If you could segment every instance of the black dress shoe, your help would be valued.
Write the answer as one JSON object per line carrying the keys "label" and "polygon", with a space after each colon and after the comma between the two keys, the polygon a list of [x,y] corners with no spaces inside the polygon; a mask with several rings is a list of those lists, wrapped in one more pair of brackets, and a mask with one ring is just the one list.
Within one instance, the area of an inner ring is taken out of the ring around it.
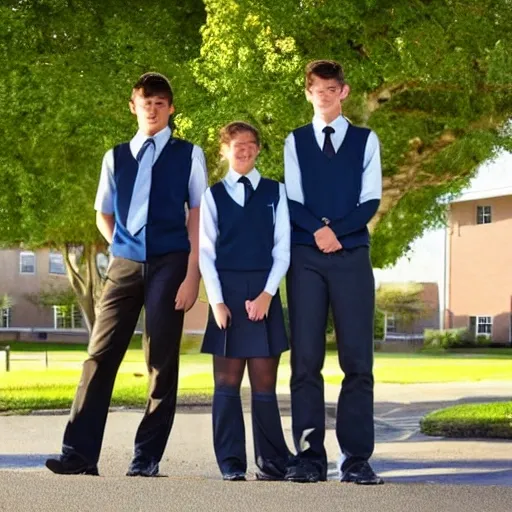
{"label": "black dress shoe", "polygon": [[367,461],[355,462],[342,471],[341,482],[350,482],[362,485],[378,485],[384,483],[383,479],[377,475],[375,473]]}
{"label": "black dress shoe", "polygon": [[46,460],[45,464],[47,468],[55,474],[74,475],[82,474],[96,476],[100,475],[96,464],[91,465],[78,455],[63,455],[58,458],[50,458]]}
{"label": "black dress shoe", "polygon": [[246,481],[246,477],[244,472],[240,471],[235,471],[231,472],[225,473],[222,476],[224,481]]}
{"label": "black dress shoe", "polygon": [[285,479],[286,469],[286,462],[283,460],[278,460],[274,461],[270,460],[265,460],[261,465],[256,472],[256,479],[263,481],[281,481]]}
{"label": "black dress shoe", "polygon": [[287,481],[302,483],[313,483],[326,480],[326,471],[320,463],[308,459],[298,458],[289,464],[286,470],[284,478]]}
{"label": "black dress shoe", "polygon": [[159,475],[159,464],[156,460],[140,459],[137,458],[132,461],[128,470],[125,476],[136,476],[151,477],[155,477]]}

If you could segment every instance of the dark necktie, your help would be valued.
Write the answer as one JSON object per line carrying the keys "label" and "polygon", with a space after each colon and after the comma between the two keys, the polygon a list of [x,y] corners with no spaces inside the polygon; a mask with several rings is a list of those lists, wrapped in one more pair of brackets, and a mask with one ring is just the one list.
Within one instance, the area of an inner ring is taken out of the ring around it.
{"label": "dark necktie", "polygon": [[331,138],[331,134],[335,133],[335,129],[330,126],[325,126],[322,131],[325,133],[325,138],[322,150],[324,154],[330,158],[332,158],[336,154]]}
{"label": "dark necktie", "polygon": [[246,176],[243,176],[238,179],[238,182],[243,184],[244,186],[244,206],[247,204],[251,197],[254,191],[253,187],[250,181]]}
{"label": "dark necktie", "polygon": [[147,149],[151,146],[153,146],[153,150],[155,147],[155,143],[154,139],[150,137],[151,138],[146,139],[139,151],[136,158],[139,163],[140,163]]}

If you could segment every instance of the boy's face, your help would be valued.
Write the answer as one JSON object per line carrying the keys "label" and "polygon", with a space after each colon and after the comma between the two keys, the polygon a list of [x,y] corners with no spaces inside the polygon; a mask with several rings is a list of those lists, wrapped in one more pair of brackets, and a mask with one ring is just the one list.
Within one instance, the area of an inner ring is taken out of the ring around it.
{"label": "boy's face", "polygon": [[306,91],[307,100],[312,103],[315,114],[330,117],[335,117],[341,113],[341,102],[348,96],[350,89],[347,84],[341,84],[335,79],[326,79],[313,75],[312,85]]}
{"label": "boy's face", "polygon": [[170,116],[174,111],[174,106],[169,104],[168,97],[154,96],[145,97],[137,91],[133,93],[132,98],[129,103],[130,110],[137,118],[139,129],[148,136],[152,136],[168,126]]}
{"label": "boy's face", "polygon": [[260,150],[255,137],[253,133],[248,131],[235,134],[228,144],[222,144],[221,149],[221,154],[228,160],[230,167],[240,174],[244,175],[248,173],[254,168],[255,162]]}

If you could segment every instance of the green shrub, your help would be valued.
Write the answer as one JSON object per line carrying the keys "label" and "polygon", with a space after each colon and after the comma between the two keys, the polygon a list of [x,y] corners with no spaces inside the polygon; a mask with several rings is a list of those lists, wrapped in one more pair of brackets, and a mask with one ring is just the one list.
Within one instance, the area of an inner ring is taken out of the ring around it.
{"label": "green shrub", "polygon": [[457,329],[438,330],[432,329],[426,329],[424,332],[424,348],[440,349],[447,349],[474,346],[475,342],[471,340],[467,329],[463,328],[459,328]]}
{"label": "green shrub", "polygon": [[488,346],[492,344],[492,339],[491,337],[486,335],[481,334],[476,336],[475,343],[477,346],[482,347]]}
{"label": "green shrub", "polygon": [[384,338],[385,315],[380,309],[376,308],[374,316],[374,340],[383,340]]}

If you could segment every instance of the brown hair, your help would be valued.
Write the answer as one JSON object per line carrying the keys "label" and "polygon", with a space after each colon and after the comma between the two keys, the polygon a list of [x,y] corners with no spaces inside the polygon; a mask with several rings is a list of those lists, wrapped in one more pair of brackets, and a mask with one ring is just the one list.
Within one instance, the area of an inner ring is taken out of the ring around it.
{"label": "brown hair", "polygon": [[164,75],[154,72],[150,72],[142,75],[138,80],[133,87],[132,95],[137,92],[142,94],[144,98],[155,96],[160,96],[168,99],[169,105],[173,105],[173,92],[169,80]]}
{"label": "brown hair", "polygon": [[308,63],[305,70],[305,85],[306,89],[310,88],[313,82],[313,77],[316,76],[325,79],[334,79],[341,85],[345,85],[343,67],[338,62],[331,60],[316,60]]}
{"label": "brown hair", "polygon": [[242,121],[235,121],[226,125],[220,129],[219,136],[219,141],[221,145],[224,144],[229,145],[230,141],[238,134],[244,132],[249,132],[253,134],[255,138],[257,146],[260,146],[260,138],[258,130],[250,124]]}

